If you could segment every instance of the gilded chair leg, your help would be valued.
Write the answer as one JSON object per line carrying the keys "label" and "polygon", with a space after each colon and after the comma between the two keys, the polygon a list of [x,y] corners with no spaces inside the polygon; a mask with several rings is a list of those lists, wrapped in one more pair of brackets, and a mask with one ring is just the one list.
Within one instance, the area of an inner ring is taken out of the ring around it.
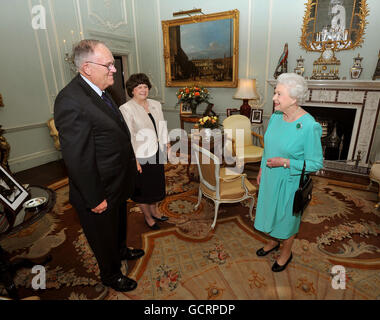
{"label": "gilded chair leg", "polygon": [[374,207],[377,209],[380,207],[380,187],[379,185],[379,189],[378,196],[377,197],[378,201],[375,205]]}
{"label": "gilded chair leg", "polygon": [[215,209],[214,220],[211,226],[211,229],[215,229],[214,228],[216,224],[218,212],[218,210],[220,203],[218,202],[214,202],[215,204]]}
{"label": "gilded chair leg", "polygon": [[252,197],[252,199],[250,203],[249,212],[250,217],[251,221],[253,221],[253,217],[252,213],[255,201],[254,197]]}
{"label": "gilded chair leg", "polygon": [[199,209],[198,208],[201,202],[202,194],[201,188],[199,188],[198,198],[198,202],[195,206],[195,209]]}

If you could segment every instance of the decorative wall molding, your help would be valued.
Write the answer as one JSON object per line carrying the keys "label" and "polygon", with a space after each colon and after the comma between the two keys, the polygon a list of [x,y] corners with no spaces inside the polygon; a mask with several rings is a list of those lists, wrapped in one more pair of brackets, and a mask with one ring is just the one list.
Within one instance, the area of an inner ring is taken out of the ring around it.
{"label": "decorative wall molding", "polygon": [[82,17],[81,12],[79,0],[73,0],[73,4],[75,9],[75,12],[78,24],[79,24],[79,27],[81,38],[82,41],[84,38],[84,33]]}
{"label": "decorative wall molding", "polygon": [[[43,80],[45,91],[48,102],[49,108],[52,104],[51,95],[49,91],[49,89],[44,62],[42,55],[41,47],[37,32],[37,30],[34,30],[34,35],[38,52],[39,59],[40,61],[41,72]],[[32,5],[31,0],[28,0],[29,10],[31,16],[31,20],[33,18],[31,13],[32,11]]]}
{"label": "decorative wall molding", "polygon": [[[266,62],[265,79],[269,79],[269,72],[270,58],[271,46],[270,48],[272,29],[272,18],[273,4],[273,0],[270,0],[269,9],[268,25],[267,44],[267,57]],[[262,103],[265,105],[267,101],[268,97],[268,82],[264,80],[265,84],[264,95],[264,100]]]}
{"label": "decorative wall molding", "polygon": [[29,124],[15,127],[3,128],[5,133],[11,133],[23,131],[32,129],[41,128],[47,127],[46,121],[41,123]]}
{"label": "decorative wall molding", "polygon": [[249,78],[250,61],[251,43],[251,32],[253,23],[252,21],[253,19],[252,0],[249,0],[248,3],[248,24],[247,28],[248,32],[247,37],[247,49],[246,56],[247,54],[246,63],[246,78]]}
{"label": "decorative wall molding", "polygon": [[[162,39],[163,39],[161,23],[161,14],[159,0],[156,0],[157,16],[157,29],[158,35],[157,39],[159,51],[161,53],[163,53],[163,43]],[[160,58],[159,59],[161,79],[160,78],[161,88],[161,101],[164,105],[165,101],[165,73],[164,58],[162,54],[160,54]]]}
{"label": "decorative wall molding", "polygon": [[127,36],[123,36],[112,33],[105,32],[89,29],[87,29],[87,33],[91,36],[95,36],[107,40],[109,39],[114,40],[121,42],[126,42],[130,43],[134,41],[135,40],[131,37]]}
{"label": "decorative wall molding", "polygon": [[52,149],[46,150],[14,158],[9,159],[9,164],[12,172],[16,173],[17,172],[24,170],[49,162],[58,160],[62,158],[61,153],[53,148]]}
{"label": "decorative wall molding", "polygon": [[[123,25],[128,25],[127,14],[126,5],[124,0],[119,0],[119,4],[121,5],[120,12],[122,16],[121,17],[118,21],[113,22],[101,16],[93,11],[93,7],[92,3],[94,3],[93,1],[87,0],[88,16],[94,23],[107,29],[111,31],[115,31]],[[116,0],[111,1],[107,0],[104,0],[103,3],[104,3],[104,7],[110,7],[112,2],[115,4]]]}
{"label": "decorative wall molding", "polygon": [[139,49],[137,35],[136,16],[136,11],[135,0],[132,0],[132,8],[133,24],[134,36],[136,55],[136,61],[137,71],[139,74],[141,69],[140,66],[140,62]]}
{"label": "decorative wall molding", "polygon": [[[55,95],[57,95],[59,91],[58,87],[57,76],[55,69],[53,60],[51,47],[49,37],[49,31],[48,33],[49,28],[46,28],[45,33],[45,37],[48,50],[48,53],[51,70],[52,75],[54,84],[54,86],[55,92],[54,90]],[[53,114],[53,101],[55,100],[50,100],[49,106],[49,112]],[[53,25],[55,25],[55,19],[53,13],[52,15],[51,7],[51,3],[49,0],[49,5],[52,18]],[[50,92],[50,97],[52,94],[52,92]],[[53,29],[54,31],[54,26]]]}
{"label": "decorative wall molding", "polygon": [[[64,75],[63,60],[63,56],[61,50],[59,39],[58,35],[56,22],[55,17],[55,11],[53,6],[53,2],[49,2],[50,14],[51,14],[53,30],[55,40],[55,44],[57,52],[57,57],[59,69],[59,72],[61,75],[62,86],[64,86],[66,82],[65,79]],[[50,107],[50,112],[53,113],[53,106]]]}
{"label": "decorative wall molding", "polygon": [[104,32],[101,32],[93,30],[88,30],[88,34],[92,37],[94,37],[104,42],[109,49],[114,53],[124,54],[129,56],[131,54],[130,50],[130,46],[128,44],[132,43],[133,40],[129,37],[126,37],[113,34]]}

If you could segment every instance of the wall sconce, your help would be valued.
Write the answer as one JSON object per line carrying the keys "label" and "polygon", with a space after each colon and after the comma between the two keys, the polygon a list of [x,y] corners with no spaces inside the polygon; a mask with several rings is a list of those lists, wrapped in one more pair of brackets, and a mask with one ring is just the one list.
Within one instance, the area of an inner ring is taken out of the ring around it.
{"label": "wall sconce", "polygon": [[[74,63],[73,56],[68,53],[67,44],[67,40],[65,39],[63,39],[64,59],[64,60],[69,66],[71,72],[75,74],[76,72],[77,74],[77,69]],[[74,32],[75,31],[71,30],[71,44],[69,44],[70,51],[71,50],[72,50],[74,45],[75,45],[77,40],[75,39]],[[79,32],[79,40],[82,39],[83,39],[83,33],[81,32]]]}
{"label": "wall sconce", "polygon": [[235,99],[242,99],[243,103],[240,108],[240,114],[246,116],[250,118],[251,111],[251,107],[248,103],[248,100],[260,100],[260,97],[256,89],[256,79],[239,79],[238,82],[238,87],[236,92],[234,96],[232,97]]}

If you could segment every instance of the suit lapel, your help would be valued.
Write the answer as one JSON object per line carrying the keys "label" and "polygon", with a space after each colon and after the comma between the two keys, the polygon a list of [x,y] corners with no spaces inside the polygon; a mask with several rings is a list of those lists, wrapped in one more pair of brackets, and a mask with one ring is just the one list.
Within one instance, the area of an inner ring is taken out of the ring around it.
{"label": "suit lapel", "polygon": [[83,80],[79,74],[78,74],[77,78],[78,82],[81,86],[91,98],[91,99],[96,107],[98,108],[104,113],[115,121],[122,131],[128,135],[128,137],[130,137],[130,133],[128,128],[124,120],[120,111],[109,94],[106,93],[108,97],[116,107],[117,110],[119,114],[116,114],[98,94]]}
{"label": "suit lapel", "polygon": [[[106,91],[105,92],[106,96],[110,99],[112,103],[116,108],[118,116],[120,119],[120,121],[123,125],[124,130],[126,130],[129,137],[130,137],[130,132],[128,127],[119,108],[114,101],[111,95]],[[115,114],[115,112],[112,113]],[[104,100],[103,102],[105,103]]]}

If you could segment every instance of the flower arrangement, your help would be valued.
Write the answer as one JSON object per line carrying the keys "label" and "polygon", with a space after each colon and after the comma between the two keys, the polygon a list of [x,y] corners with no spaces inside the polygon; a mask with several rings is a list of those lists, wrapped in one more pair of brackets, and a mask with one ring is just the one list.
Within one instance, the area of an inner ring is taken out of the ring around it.
{"label": "flower arrangement", "polygon": [[191,87],[186,87],[179,89],[176,93],[178,100],[177,105],[181,103],[187,104],[190,105],[191,109],[193,113],[196,113],[196,109],[199,104],[203,102],[207,102],[208,103],[209,98],[210,98],[208,89],[198,86],[193,86]]}
{"label": "flower arrangement", "polygon": [[219,120],[217,116],[206,116],[204,117],[203,117],[198,120],[200,129],[201,128],[207,128],[214,129],[218,127],[219,125]]}

